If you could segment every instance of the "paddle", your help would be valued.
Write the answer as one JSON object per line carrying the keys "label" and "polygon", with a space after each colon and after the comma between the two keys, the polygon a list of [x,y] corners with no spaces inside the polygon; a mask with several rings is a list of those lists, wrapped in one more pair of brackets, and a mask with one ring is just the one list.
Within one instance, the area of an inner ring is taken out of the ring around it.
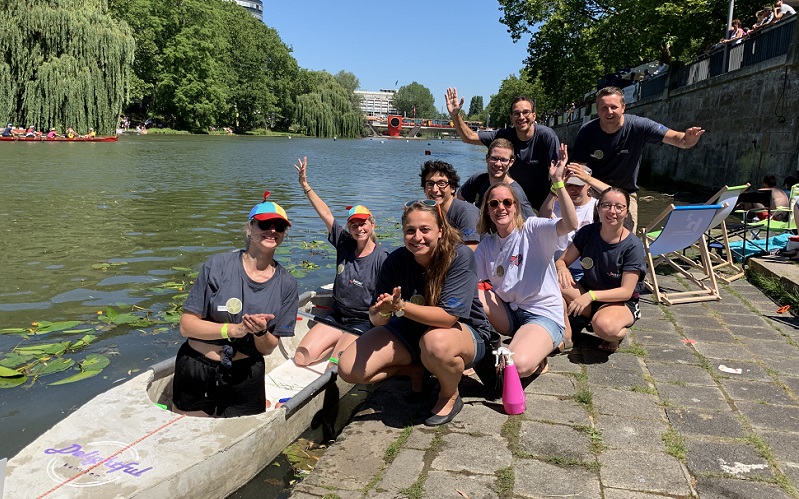
{"label": "paddle", "polygon": [[358,336],[362,335],[364,332],[347,326],[341,325],[330,319],[325,317],[320,317],[311,313],[302,310],[298,310],[298,315],[314,321],[328,326],[339,330],[345,332]]}

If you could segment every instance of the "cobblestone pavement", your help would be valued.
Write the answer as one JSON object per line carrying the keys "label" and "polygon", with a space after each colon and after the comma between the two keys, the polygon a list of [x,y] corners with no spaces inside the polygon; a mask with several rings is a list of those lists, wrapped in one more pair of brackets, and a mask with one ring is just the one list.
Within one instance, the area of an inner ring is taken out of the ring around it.
{"label": "cobblestone pavement", "polygon": [[649,296],[641,298],[642,317],[618,351],[610,356],[596,349],[598,338],[580,334],[571,354],[550,357],[550,371],[526,384],[527,412],[518,416],[505,416],[500,401],[485,401],[480,383],[467,377],[460,385],[466,406],[451,424],[432,429],[418,423],[430,406],[404,401],[410,390],[408,381],[390,380],[381,385],[307,477],[294,489],[292,498],[440,498],[535,497],[633,499],[664,497],[740,498],[799,498],[799,324],[791,315],[776,313],[778,306],[743,279],[722,288],[722,301],[666,307],[653,304]]}

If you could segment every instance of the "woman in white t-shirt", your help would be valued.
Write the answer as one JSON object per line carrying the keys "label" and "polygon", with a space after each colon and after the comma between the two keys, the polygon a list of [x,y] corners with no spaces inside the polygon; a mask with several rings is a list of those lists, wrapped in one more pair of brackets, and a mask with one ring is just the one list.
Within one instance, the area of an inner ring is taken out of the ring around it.
{"label": "woman in white t-shirt", "polygon": [[522,220],[518,200],[512,188],[507,183],[499,183],[490,187],[484,197],[478,231],[484,235],[475,253],[478,266],[478,280],[482,282],[480,297],[490,322],[499,333],[513,337],[509,347],[514,353],[513,360],[521,377],[545,372],[547,367],[546,358],[563,339],[564,329],[563,304],[553,259],[558,243],[558,238],[576,229],[578,221],[574,206],[564,186],[563,176],[567,159],[566,145],[561,144],[559,163],[552,163],[549,173],[561,204],[563,219],[533,217]]}

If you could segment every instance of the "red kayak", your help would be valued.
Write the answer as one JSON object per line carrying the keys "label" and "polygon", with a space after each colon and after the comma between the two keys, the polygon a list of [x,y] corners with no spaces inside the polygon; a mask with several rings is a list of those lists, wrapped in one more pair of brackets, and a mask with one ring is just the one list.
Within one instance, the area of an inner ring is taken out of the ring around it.
{"label": "red kayak", "polygon": [[91,138],[84,138],[80,137],[72,138],[67,138],[61,137],[49,139],[43,136],[39,137],[0,137],[0,141],[15,141],[38,142],[118,142],[118,136],[98,136]]}

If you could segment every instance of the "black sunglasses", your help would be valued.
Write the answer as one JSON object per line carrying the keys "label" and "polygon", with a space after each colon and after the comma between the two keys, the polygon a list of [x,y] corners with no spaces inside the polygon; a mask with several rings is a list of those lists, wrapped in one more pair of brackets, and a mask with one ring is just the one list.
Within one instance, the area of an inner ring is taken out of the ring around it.
{"label": "black sunglasses", "polygon": [[256,220],[258,226],[260,230],[264,231],[273,230],[277,232],[281,233],[285,232],[288,226],[285,222],[277,220]]}
{"label": "black sunglasses", "polygon": [[500,201],[505,208],[510,208],[514,203],[512,199],[508,198],[500,200],[496,199],[489,200],[488,202],[488,206],[493,209],[495,209],[500,205]]}

